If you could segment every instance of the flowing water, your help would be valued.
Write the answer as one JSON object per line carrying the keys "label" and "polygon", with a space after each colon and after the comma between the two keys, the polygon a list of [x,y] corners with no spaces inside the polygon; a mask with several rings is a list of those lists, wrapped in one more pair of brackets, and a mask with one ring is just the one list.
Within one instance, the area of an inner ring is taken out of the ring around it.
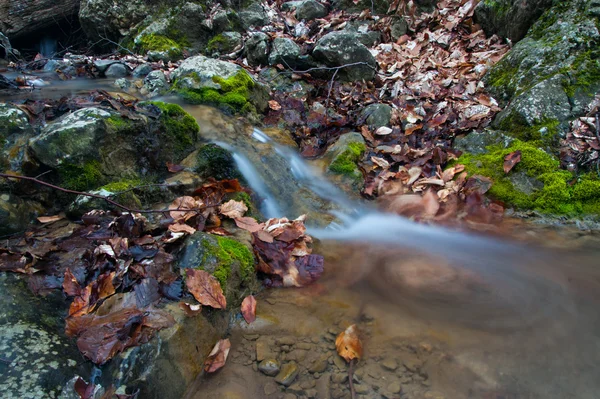
{"label": "flowing water", "polygon": [[[323,176],[322,171],[302,160],[293,150],[293,142],[279,131],[262,131],[225,117],[213,108],[187,105],[186,109],[198,120],[202,136],[231,150],[247,183],[261,199],[261,211],[268,217],[309,215],[310,233],[318,239],[314,251],[325,256],[325,272],[318,284],[302,289],[271,289],[258,294],[257,321],[250,326],[238,322],[231,330],[232,351],[226,368],[211,377],[202,376],[187,390],[186,398],[230,398],[281,397],[279,390],[272,391],[273,379],[253,370],[255,341],[263,339],[290,359],[289,338],[309,349],[308,356],[333,352],[331,338],[353,322],[359,324],[366,352],[356,367],[357,390],[364,398],[386,397],[455,399],[466,398],[599,398],[600,390],[600,317],[597,309],[600,302],[600,234],[573,226],[552,226],[509,220],[486,234],[422,224],[376,210],[374,206],[343,194]],[[301,395],[308,395],[311,389],[331,391],[334,397],[348,397],[347,381],[332,379],[331,385],[323,388],[326,374],[304,372],[297,378],[307,387]],[[34,96],[61,96],[87,88],[63,83]],[[329,373],[346,372],[338,357],[330,356]],[[396,393],[395,383],[401,385],[401,393]]]}

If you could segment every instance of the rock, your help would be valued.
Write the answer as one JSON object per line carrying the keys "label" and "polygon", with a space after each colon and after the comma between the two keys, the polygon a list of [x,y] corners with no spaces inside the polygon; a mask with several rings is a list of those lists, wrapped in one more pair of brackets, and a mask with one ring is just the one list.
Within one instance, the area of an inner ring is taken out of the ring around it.
{"label": "rock", "polygon": [[354,386],[355,390],[356,393],[365,395],[371,392],[371,388],[369,385],[365,384],[358,384]]}
{"label": "rock", "polygon": [[67,19],[76,17],[79,7],[79,0],[38,0],[34,1],[20,0],[0,0],[0,30],[12,41],[25,38],[30,35],[34,36],[49,32],[54,29],[59,29],[60,23],[66,23]]}
{"label": "rock", "polygon": [[509,39],[515,43],[523,38],[529,29],[542,14],[546,10],[554,4],[558,4],[558,0],[531,0],[527,1],[513,0],[489,0],[485,1],[481,1],[477,6],[474,14],[476,22],[479,23],[488,36],[495,34]]}
{"label": "rock", "polygon": [[332,0],[332,10],[343,10],[347,12],[360,12],[366,9],[373,9],[375,12],[375,14],[385,14],[389,8],[390,4],[389,0]]}
{"label": "rock", "polygon": [[[258,287],[254,267],[254,256],[250,248],[232,238],[216,236],[202,232],[197,232],[187,237],[176,263],[182,272],[187,268],[201,269],[213,275],[220,283],[226,297],[228,307],[234,308],[239,306],[243,298],[241,292],[245,289],[252,289]],[[257,343],[257,361],[263,360],[267,357],[259,356],[258,349]]]}
{"label": "rock", "polygon": [[392,394],[398,394],[401,392],[402,388],[399,382],[394,382],[387,386],[387,391],[391,393]]}
{"label": "rock", "polygon": [[306,350],[302,350],[296,349],[288,353],[287,359],[290,360],[294,360],[298,362],[301,362],[306,358],[307,352]]}
{"label": "rock", "polygon": [[346,370],[347,366],[347,364],[344,359],[343,360],[340,356],[334,355],[333,358],[334,363],[337,368],[341,370]]}
{"label": "rock", "polygon": [[245,180],[239,169],[231,152],[215,144],[208,144],[203,146],[197,151],[193,168],[200,177],[206,179],[211,178],[211,177],[217,180],[223,180],[238,179],[242,184]]}
{"label": "rock", "polygon": [[124,77],[129,75],[129,71],[127,67],[124,65],[120,63],[116,63],[109,66],[104,75],[108,78],[119,78]]}
{"label": "rock", "polygon": [[513,171],[508,177],[513,186],[517,191],[530,195],[544,188],[544,184],[535,177],[527,175],[528,174],[521,170],[519,171]]}
{"label": "rock", "polygon": [[364,80],[369,80],[375,77],[376,62],[374,57],[370,52],[367,47],[360,43],[356,34],[343,31],[341,32],[332,32],[327,34],[318,40],[312,54],[315,59],[324,62],[327,66],[336,67],[352,63],[362,62],[367,65],[359,65],[341,69],[338,74],[341,78],[349,81]]}
{"label": "rock", "polygon": [[79,19],[83,31],[90,40],[97,41],[102,40],[102,36],[112,40],[118,40],[130,32],[151,13],[152,2],[144,0],[135,0],[124,2],[115,2],[111,0],[82,0],[79,12]]}
{"label": "rock", "polygon": [[194,82],[184,82],[195,88],[202,88],[204,87],[217,89],[221,87],[213,81],[213,77],[217,76],[226,79],[233,77],[241,70],[241,67],[231,63],[210,58],[200,55],[188,58],[182,62],[178,68],[173,71],[172,76],[173,81],[180,79],[190,79],[190,75],[194,75]]}
{"label": "rock", "polygon": [[268,61],[268,56],[269,52],[268,47],[268,37],[265,33],[259,32],[255,32],[250,34],[249,38],[246,41],[246,54],[249,64],[253,66],[267,65]]}
{"label": "rock", "polygon": [[318,395],[317,395],[319,399],[329,399],[330,397],[330,386],[331,382],[329,374],[324,374],[322,377],[317,380],[316,384],[316,388]]}
{"label": "rock", "polygon": [[94,67],[97,69],[100,74],[104,74],[108,69],[108,68],[114,64],[117,64],[121,62],[117,60],[108,60],[102,59],[100,60],[95,60],[93,63]]}
{"label": "rock", "polygon": [[274,383],[269,381],[264,386],[264,392],[266,396],[271,395],[279,391],[279,390],[278,386]]}
{"label": "rock", "polygon": [[269,342],[265,339],[267,338],[260,337],[256,342],[256,360],[260,362],[268,358],[274,357],[275,356],[271,348]]}
{"label": "rock", "polygon": [[17,89],[18,87],[14,82],[8,79],[4,76],[0,74],[0,90]]}
{"label": "rock", "polygon": [[328,14],[326,7],[320,3],[314,0],[301,0],[299,1],[290,1],[282,4],[281,9],[283,11],[291,11],[295,9],[295,14],[296,19],[301,20],[306,20],[308,21],[324,17]]}
{"label": "rock", "polygon": [[301,54],[301,49],[292,39],[286,38],[275,38],[272,43],[271,53],[269,54],[268,59],[270,65],[282,64],[289,67],[293,68],[297,65],[298,59]]}
{"label": "rock", "polygon": [[295,344],[297,340],[296,338],[289,336],[285,337],[281,337],[276,340],[277,344],[280,345],[286,345],[291,346]]}
{"label": "rock", "polygon": [[34,135],[34,130],[30,124],[26,113],[17,107],[7,104],[0,104],[0,171],[9,171],[21,173],[23,163],[28,159],[28,155],[26,151],[27,142]]}
{"label": "rock", "polygon": [[239,12],[239,16],[240,22],[244,30],[247,30],[251,27],[260,27],[265,26],[269,24],[269,20],[268,16],[262,6],[258,3],[251,4],[245,9]]}
{"label": "rock", "polygon": [[[357,190],[363,182],[363,176],[358,166],[358,162],[361,158],[366,148],[364,139],[360,133],[354,132],[342,135],[334,145],[328,149],[323,158],[328,161],[327,171],[328,175],[332,176],[340,186],[348,192],[352,192]],[[334,341],[335,335],[331,335],[325,338]]]}
{"label": "rock", "polygon": [[242,44],[242,37],[240,33],[236,32],[225,32],[213,37],[208,43],[207,48],[206,48],[208,52],[219,54],[227,54],[232,52],[237,49],[241,48]]}
{"label": "rock", "polygon": [[120,89],[124,91],[125,91],[129,90],[132,86],[132,85],[131,81],[124,78],[120,78],[116,80],[115,79],[114,85]]}
{"label": "rock", "polygon": [[165,94],[169,90],[169,85],[166,78],[164,74],[161,70],[157,70],[151,72],[145,77],[143,87],[149,94],[150,97],[153,97]]}
{"label": "rock", "polygon": [[390,27],[390,34],[393,41],[396,41],[401,37],[407,33],[408,29],[408,24],[404,18],[394,18],[392,23]]}
{"label": "rock", "polygon": [[278,374],[280,370],[280,365],[278,361],[274,358],[268,358],[266,359],[261,361],[258,366],[258,370],[262,372],[264,374],[268,376],[274,376]]}
{"label": "rock", "polygon": [[34,201],[22,199],[15,195],[7,193],[0,193],[0,236],[4,236],[26,230],[35,219],[45,213],[45,208],[40,204]]}
{"label": "rock", "polygon": [[361,111],[360,118],[366,121],[370,128],[376,129],[383,126],[389,126],[392,115],[392,107],[387,104],[377,103],[375,104],[371,104],[366,107]]}
{"label": "rock", "polygon": [[287,387],[291,385],[299,374],[299,370],[297,364],[294,362],[289,362],[282,365],[280,373],[274,378],[277,383]]}
{"label": "rock", "polygon": [[338,384],[342,384],[348,381],[348,374],[346,373],[337,373],[332,376],[331,381]]}
{"label": "rock", "polygon": [[213,18],[213,24],[212,28],[214,33],[218,34],[222,32],[232,25],[230,19],[226,10],[220,9],[215,14]]}
{"label": "rock", "polygon": [[390,371],[394,371],[398,368],[398,364],[396,360],[392,358],[386,358],[381,362],[381,366],[385,369]]}
{"label": "rock", "polygon": [[132,74],[134,78],[139,78],[147,76],[153,70],[151,65],[147,63],[144,63],[135,68]]}
{"label": "rock", "polygon": [[505,149],[515,140],[499,131],[490,130],[486,130],[482,132],[473,132],[465,136],[455,138],[454,143],[454,148],[461,151],[473,154],[483,154],[488,152],[486,148],[488,146],[501,144]]}

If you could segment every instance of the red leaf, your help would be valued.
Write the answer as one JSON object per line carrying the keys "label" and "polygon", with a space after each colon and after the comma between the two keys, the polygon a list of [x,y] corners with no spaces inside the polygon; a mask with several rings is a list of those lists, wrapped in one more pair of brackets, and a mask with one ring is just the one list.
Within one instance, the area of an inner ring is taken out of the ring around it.
{"label": "red leaf", "polygon": [[206,360],[204,364],[204,370],[208,373],[212,373],[218,370],[224,366],[230,350],[231,345],[229,339],[224,339],[218,341]]}
{"label": "red leaf", "polygon": [[81,287],[75,277],[72,273],[70,269],[66,269],[63,284],[63,289],[65,293],[69,296],[77,296],[81,295]]}
{"label": "red leaf", "polygon": [[226,308],[226,300],[219,282],[216,278],[205,271],[187,268],[186,271],[187,278],[186,283],[188,289],[195,299],[203,305],[210,306],[217,309],[222,309]]}
{"label": "red leaf", "polygon": [[252,295],[248,295],[243,301],[241,305],[241,311],[244,318],[248,324],[252,323],[256,318],[256,309],[257,301]]}
{"label": "red leaf", "polygon": [[507,175],[510,171],[515,165],[521,161],[521,151],[517,150],[505,156],[504,161],[504,166],[503,164],[504,171]]}

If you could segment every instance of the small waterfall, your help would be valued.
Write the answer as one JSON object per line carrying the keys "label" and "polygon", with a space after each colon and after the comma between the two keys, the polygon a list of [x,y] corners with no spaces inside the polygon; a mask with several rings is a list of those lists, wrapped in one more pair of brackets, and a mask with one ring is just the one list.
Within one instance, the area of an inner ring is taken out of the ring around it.
{"label": "small waterfall", "polygon": [[41,39],[41,40],[39,44],[39,50],[40,54],[46,58],[52,58],[56,55],[57,51],[57,41],[56,39],[46,36]]}

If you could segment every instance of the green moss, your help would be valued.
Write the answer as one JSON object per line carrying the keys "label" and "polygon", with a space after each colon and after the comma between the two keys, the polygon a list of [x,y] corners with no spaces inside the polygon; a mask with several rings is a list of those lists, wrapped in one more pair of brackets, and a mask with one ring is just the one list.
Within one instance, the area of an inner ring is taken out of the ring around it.
{"label": "green moss", "polygon": [[101,171],[99,162],[95,160],[92,160],[87,162],[82,166],[71,164],[64,164],[59,167],[58,171],[63,187],[73,190],[80,191],[84,191],[96,188],[100,186],[104,180],[104,177]]}
{"label": "green moss", "polygon": [[223,49],[223,47],[227,46],[229,42],[225,36],[221,34],[219,34],[210,39],[207,45],[207,50],[211,52],[214,51],[219,51]]}
{"label": "green moss", "polygon": [[559,128],[560,122],[556,119],[547,118],[533,125],[529,126],[525,120],[516,111],[504,117],[497,127],[512,136],[523,141],[537,141],[544,144],[549,144],[556,138],[559,133]]}
{"label": "green moss", "polygon": [[121,204],[129,207],[136,208],[141,208],[142,204],[139,198],[133,190],[135,188],[140,186],[144,184],[140,179],[132,179],[128,180],[123,180],[109,183],[99,188],[110,192],[114,194],[114,199]]}
{"label": "green moss", "polygon": [[164,133],[171,137],[175,150],[181,153],[193,147],[197,139],[199,127],[195,119],[181,108],[179,105],[160,102],[150,102],[148,103],[157,106],[161,111],[160,121],[164,128]]}
{"label": "green moss", "polygon": [[200,177],[205,178],[213,177],[217,180],[234,179],[238,179],[242,180],[243,178],[238,169],[234,159],[231,153],[225,149],[215,144],[207,144],[199,149],[197,159],[197,166],[196,171]]}
{"label": "green moss", "polygon": [[567,95],[572,98],[579,92],[589,95],[594,95],[600,83],[600,50],[588,50],[579,54],[569,66],[561,68],[559,72],[564,74],[570,78],[569,82],[565,83],[564,87]]}
{"label": "green moss", "polygon": [[137,43],[137,47],[140,52],[146,53],[150,51],[167,52],[170,58],[181,58],[183,54],[181,48],[179,44],[173,40],[165,36],[156,34],[149,34],[147,35],[143,35],[140,39],[136,39]]}
{"label": "green moss", "polygon": [[515,86],[512,82],[513,78],[518,74],[519,68],[517,65],[512,65],[509,59],[505,57],[492,68],[486,76],[485,79],[486,85],[491,88],[492,91],[502,91],[509,97],[515,95],[516,90]]}
{"label": "green moss", "polygon": [[[567,215],[596,213],[600,208],[600,181],[587,176],[572,185],[573,176],[570,172],[560,169],[559,161],[531,143],[527,143],[517,139],[507,148],[497,145],[487,147],[488,153],[476,155],[465,153],[458,159],[457,163],[464,164],[469,174],[477,174],[489,177],[494,181],[489,193],[491,196],[519,209],[534,209],[547,214],[567,214]],[[527,194],[516,189],[510,179],[510,174],[523,172],[527,175],[536,179],[543,183],[543,188]],[[521,162],[516,165],[507,176],[503,170],[504,157],[510,153],[518,150],[522,151]]]}
{"label": "green moss", "polygon": [[[246,281],[255,273],[254,262],[254,257],[251,251],[244,245],[233,239],[225,237],[215,236],[217,244],[215,245],[208,240],[204,240],[204,256],[201,263],[204,264],[210,259],[216,259],[217,265],[212,274],[217,279],[224,291],[226,288],[227,282],[231,276],[231,268],[234,262],[239,262],[240,277],[242,282]],[[203,268],[201,264],[199,268]]]}
{"label": "green moss", "polygon": [[[251,110],[249,101],[250,97],[250,93],[255,84],[253,80],[247,72],[241,70],[233,76],[227,79],[223,79],[222,77],[214,76],[213,81],[220,85],[219,89],[203,87],[198,89],[184,88],[177,82],[174,83],[174,88],[176,92],[183,96],[186,101],[193,104],[207,104],[223,108],[229,111],[236,112],[246,112]],[[192,78],[199,81],[198,78],[191,75]]]}
{"label": "green moss", "polygon": [[357,165],[366,150],[366,146],[362,143],[355,142],[348,144],[346,151],[345,150],[337,156],[335,158],[329,166],[329,170],[334,173],[354,178],[360,178],[362,175]]}
{"label": "green moss", "polygon": [[111,128],[116,131],[120,131],[127,130],[131,128],[133,124],[132,121],[119,115],[113,115],[105,120],[108,126]]}

